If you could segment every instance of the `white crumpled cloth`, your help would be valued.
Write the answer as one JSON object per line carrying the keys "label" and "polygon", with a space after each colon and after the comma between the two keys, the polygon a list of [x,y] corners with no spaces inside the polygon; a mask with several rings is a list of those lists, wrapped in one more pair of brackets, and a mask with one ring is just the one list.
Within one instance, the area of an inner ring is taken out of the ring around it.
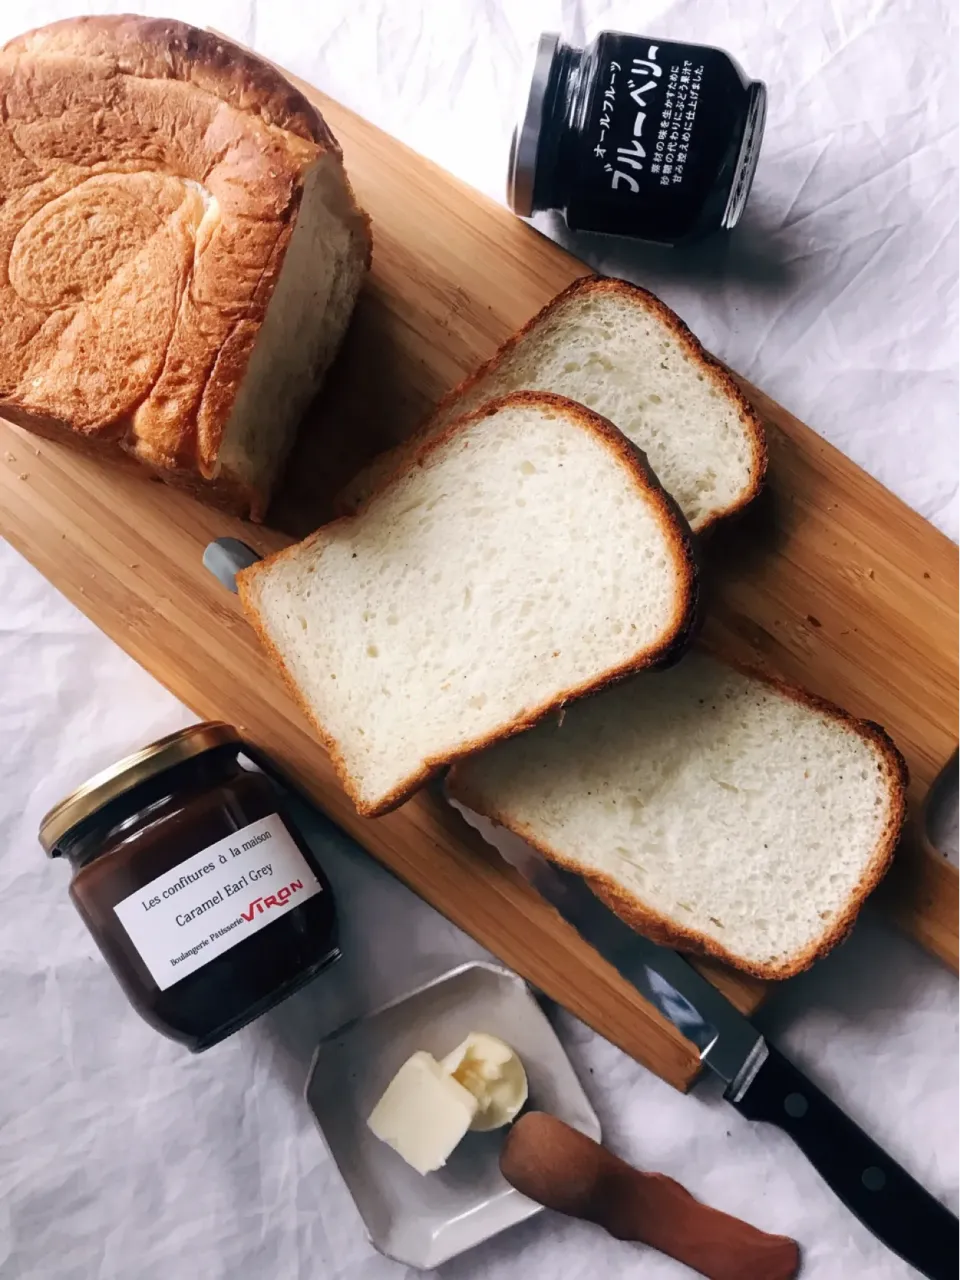
{"label": "white crumpled cloth", "polygon": [[[682,253],[582,240],[576,250],[599,268],[647,283],[681,313],[707,345],[834,442],[948,534],[957,537],[957,21],[951,0],[582,0],[322,0],[163,0],[158,4],[8,0],[0,7],[0,37],[90,8],[164,13],[219,27],[317,84],[498,200],[524,55],[541,29],[563,28],[574,39],[616,27],[721,45],[770,86],[770,115],[756,186],[740,233]],[[43,810],[93,770],[193,718],[10,550],[0,545],[0,1278],[16,1280],[400,1280],[406,1269],[376,1254],[299,1097],[312,1044],[321,1032],[478,949],[361,854],[328,860],[345,922],[347,959],[302,995],[216,1049],[194,1058],[159,1037],[133,1015],[67,899],[67,867],[46,862],[35,840]],[[759,1021],[774,1039],[933,1192],[955,1207],[957,1192],[957,985],[952,975],[870,917],[844,947],[774,999]],[[739,1120],[709,1080],[684,1099],[562,1011],[556,1021],[613,1149],[642,1167],[667,1171],[708,1202],[802,1242],[808,1280],[904,1280],[913,1273],[853,1221],[782,1133]],[[597,1276],[681,1278],[678,1264],[547,1213],[442,1267],[443,1280],[592,1280]]]}

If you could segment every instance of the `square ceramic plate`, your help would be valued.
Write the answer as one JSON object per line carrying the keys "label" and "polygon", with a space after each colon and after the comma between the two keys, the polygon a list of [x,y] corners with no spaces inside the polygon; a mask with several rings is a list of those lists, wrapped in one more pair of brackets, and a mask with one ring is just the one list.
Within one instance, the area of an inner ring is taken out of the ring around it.
{"label": "square ceramic plate", "polygon": [[595,1139],[600,1137],[599,1123],[556,1034],[525,982],[513,973],[487,962],[466,963],[373,1013],[346,1025],[321,1042],[314,1056],[305,1095],[327,1145],[357,1205],[373,1245],[383,1254],[413,1267],[429,1269],[539,1211],[540,1207],[509,1186],[499,1173],[499,1154],[505,1130],[467,1134],[444,1168],[423,1177],[371,1133],[365,1121],[396,1071],[413,1052],[422,1048],[440,1059],[474,1030],[497,1035],[513,1047],[523,1062],[529,1081],[529,1107],[552,1113]]}

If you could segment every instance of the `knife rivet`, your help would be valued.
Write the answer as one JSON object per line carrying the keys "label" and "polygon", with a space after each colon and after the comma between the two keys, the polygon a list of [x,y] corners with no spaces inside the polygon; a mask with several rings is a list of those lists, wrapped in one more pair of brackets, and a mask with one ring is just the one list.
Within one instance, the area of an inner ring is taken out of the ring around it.
{"label": "knife rivet", "polygon": [[878,1191],[882,1190],[886,1183],[886,1176],[882,1170],[874,1166],[870,1166],[865,1169],[861,1176],[861,1180],[864,1187],[870,1191]]}
{"label": "knife rivet", "polygon": [[809,1105],[807,1099],[801,1094],[794,1092],[787,1095],[784,1100],[784,1109],[789,1116],[793,1118],[801,1118],[806,1114]]}

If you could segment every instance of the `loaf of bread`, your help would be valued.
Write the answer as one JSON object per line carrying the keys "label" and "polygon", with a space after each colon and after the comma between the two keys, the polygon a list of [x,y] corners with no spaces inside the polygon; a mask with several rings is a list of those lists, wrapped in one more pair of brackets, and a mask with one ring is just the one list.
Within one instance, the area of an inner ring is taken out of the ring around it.
{"label": "loaf of bread", "polygon": [[15,39],[0,51],[0,239],[4,269],[0,276],[0,413],[28,430],[90,448],[131,454],[157,474],[235,512],[262,518],[305,407],[317,389],[346,328],[370,255],[369,223],[354,201],[337,144],[316,109],[273,68],[219,37],[175,21],[125,16],[68,19]]}
{"label": "loaf of bread", "polygon": [[570,708],[560,724],[546,724],[457,765],[446,781],[453,798],[527,840],[549,858],[584,875],[601,898],[638,931],[669,946],[712,955],[762,978],[786,978],[805,968],[846,934],[864,900],[888,868],[904,816],[906,771],[899,752],[882,730],[808,694],[744,673],[694,651],[669,671],[646,675]]}
{"label": "loaf of bread", "polygon": [[577,280],[539,312],[486,363],[444,397],[429,422],[413,440],[380,456],[348,485],[341,496],[340,509],[351,510],[398,464],[406,451],[456,417],[476,409],[487,400],[518,390],[548,390],[583,404],[608,419],[642,450],[666,491],[675,499],[695,533],[742,509],[760,490],[766,466],[766,448],[761,422],[729,374],[703,348],[681,319],[652,294],[624,281],[593,276]]}
{"label": "loaf of bread", "polygon": [[697,584],[688,528],[637,452],[606,420],[558,396],[518,392],[454,423],[422,446],[357,515],[334,521],[300,543],[238,574],[241,603],[321,736],[358,811],[372,817],[400,804],[441,767],[489,743],[516,733],[570,700],[675,654],[689,635]]}

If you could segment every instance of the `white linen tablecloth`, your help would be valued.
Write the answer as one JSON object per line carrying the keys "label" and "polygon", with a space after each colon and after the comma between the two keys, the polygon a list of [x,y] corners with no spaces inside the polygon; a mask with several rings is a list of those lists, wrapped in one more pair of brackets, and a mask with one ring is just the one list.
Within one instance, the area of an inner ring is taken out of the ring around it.
{"label": "white linen tablecloth", "polygon": [[[312,81],[496,199],[502,196],[507,147],[525,54],[541,29],[561,29],[575,39],[616,28],[721,45],[770,86],[770,114],[755,190],[739,233],[683,253],[584,239],[575,248],[599,269],[632,277],[659,292],[712,348],[956,539],[957,533],[957,22],[952,0],[563,0],[321,0],[166,0],[158,4],[8,0],[0,7],[0,38],[87,9],[137,9],[216,26]],[[91,771],[193,718],[4,544],[0,548],[0,1278],[15,1280],[400,1280],[406,1269],[376,1254],[299,1098],[310,1050],[320,1032],[479,949],[361,854],[330,864],[347,930],[344,965],[278,1011],[209,1053],[194,1058],[156,1035],[130,1011],[67,898],[67,867],[46,862],[35,840],[39,815]],[[868,915],[845,946],[775,998],[760,1020],[776,1041],[922,1182],[955,1209],[957,1192],[957,985],[951,974]],[[708,1080],[685,1099],[562,1011],[556,1021],[613,1149],[642,1167],[669,1172],[707,1202],[802,1242],[808,1280],[904,1280],[914,1272],[879,1246],[844,1210],[782,1133],[741,1121]],[[601,1274],[669,1279],[690,1273],[652,1252],[613,1241],[594,1228],[545,1214],[440,1268],[444,1280],[591,1280]]]}

